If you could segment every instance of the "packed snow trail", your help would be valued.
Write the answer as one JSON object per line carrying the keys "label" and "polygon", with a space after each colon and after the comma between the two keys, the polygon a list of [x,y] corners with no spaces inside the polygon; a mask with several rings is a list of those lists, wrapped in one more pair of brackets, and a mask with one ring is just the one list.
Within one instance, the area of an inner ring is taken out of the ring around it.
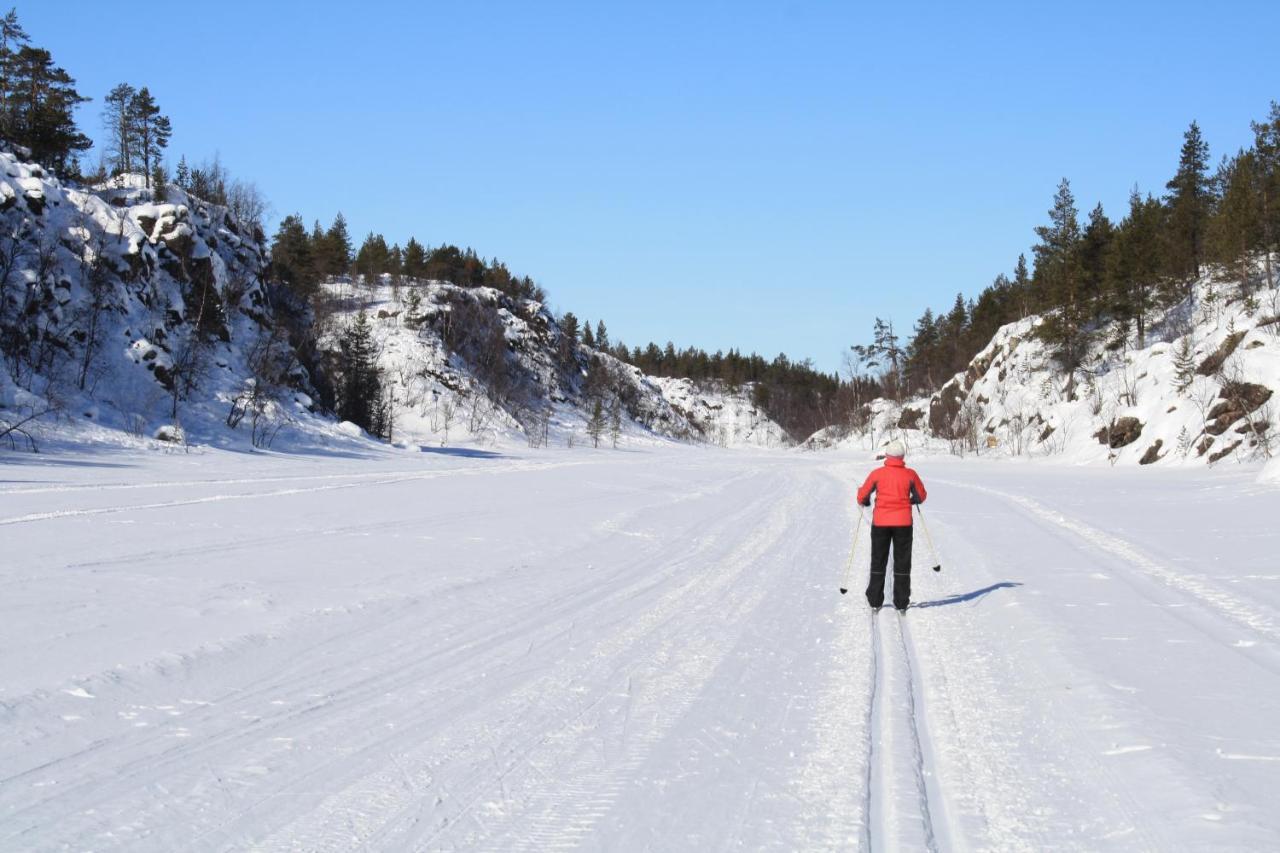
{"label": "packed snow trail", "polygon": [[[2,457],[0,476],[0,718],[0,849],[249,850],[861,849],[1008,850],[1274,849],[1280,842],[1280,741],[1273,732],[1280,668],[1275,632],[1280,604],[1275,534],[1259,530],[1280,513],[1280,491],[1246,487],[1246,474],[1204,473],[1145,480],[1147,472],[1083,471],[914,460],[930,488],[929,520],[946,568],[936,576],[918,546],[914,606],[905,617],[865,607],[866,525],[849,596],[837,592],[857,515],[850,495],[871,462],[850,457],[674,449],[622,453],[580,451],[450,455],[392,453],[365,459],[207,453],[182,456]],[[1206,543],[1196,527],[1234,534],[1235,552]]]}

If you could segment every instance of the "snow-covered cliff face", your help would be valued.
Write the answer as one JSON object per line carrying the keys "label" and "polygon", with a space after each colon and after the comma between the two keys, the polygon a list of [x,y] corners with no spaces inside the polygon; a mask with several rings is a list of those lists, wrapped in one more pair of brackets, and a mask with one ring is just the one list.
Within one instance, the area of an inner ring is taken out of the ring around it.
{"label": "snow-covered cliff face", "polygon": [[267,256],[262,231],[239,222],[226,209],[190,197],[174,186],[160,202],[136,181],[87,190],[68,187],[12,153],[0,152],[0,335],[5,361],[0,382],[0,421],[11,424],[43,411],[27,428],[67,434],[121,431],[138,437],[179,435],[179,429],[236,444],[242,433],[225,426],[235,401],[257,386],[255,414],[260,426],[306,416],[308,377],[278,333],[263,277]]}
{"label": "snow-covered cliff face", "polygon": [[612,445],[616,431],[620,442],[675,440],[726,446],[782,447],[789,444],[783,429],[750,404],[750,387],[736,392],[696,389],[692,382],[651,377],[609,355],[568,340],[549,311],[537,301],[515,299],[491,288],[463,288],[441,282],[393,281],[387,276],[377,285],[337,280],[326,285],[339,306],[323,345],[332,351],[338,334],[353,323],[360,310],[368,316],[392,411],[392,440],[413,443],[476,443],[592,444],[592,419],[600,402],[601,446]]}
{"label": "snow-covered cliff face", "polygon": [[1217,282],[1207,276],[1194,286],[1194,297],[1156,317],[1144,346],[1138,347],[1133,335],[1119,337],[1112,327],[1101,329],[1083,367],[1071,382],[1052,362],[1050,351],[1034,332],[1041,320],[1034,316],[1002,328],[968,366],[931,397],[895,404],[877,400],[868,433],[843,440],[845,445],[873,448],[897,433],[917,447],[949,448],[993,455],[1054,457],[1073,462],[1162,466],[1260,460],[1280,452],[1280,293],[1280,288],[1258,288],[1243,294],[1238,284]]}
{"label": "snow-covered cliff face", "polygon": [[[0,152],[0,437],[5,447],[34,446],[51,439],[140,442],[181,440],[235,446],[305,446],[366,441],[359,431],[317,410],[311,357],[299,358],[296,321],[307,312],[265,283],[268,256],[262,231],[239,222],[228,210],[169,187],[162,201],[131,175],[92,190],[68,187],[13,153]],[[339,331],[364,309],[370,317],[391,406],[393,439],[424,443],[457,442],[600,443],[670,440],[727,445],[783,446],[784,431],[750,404],[750,389],[733,393],[695,390],[691,384],[651,378],[632,366],[567,340],[544,306],[485,288],[466,289],[438,282],[395,285],[388,279],[373,287],[338,281],[328,285],[338,304],[319,343],[334,349]]]}

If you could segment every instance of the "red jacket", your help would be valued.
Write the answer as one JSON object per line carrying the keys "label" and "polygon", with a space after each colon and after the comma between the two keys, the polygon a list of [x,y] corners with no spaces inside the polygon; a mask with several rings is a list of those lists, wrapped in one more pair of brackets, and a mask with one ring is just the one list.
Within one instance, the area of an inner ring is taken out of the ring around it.
{"label": "red jacket", "polygon": [[910,526],[912,522],[911,504],[923,503],[927,495],[925,488],[918,474],[912,469],[907,467],[901,458],[887,457],[883,466],[872,471],[857,493],[857,501],[864,506],[870,506],[871,493],[876,492],[876,497],[873,524],[877,526]]}

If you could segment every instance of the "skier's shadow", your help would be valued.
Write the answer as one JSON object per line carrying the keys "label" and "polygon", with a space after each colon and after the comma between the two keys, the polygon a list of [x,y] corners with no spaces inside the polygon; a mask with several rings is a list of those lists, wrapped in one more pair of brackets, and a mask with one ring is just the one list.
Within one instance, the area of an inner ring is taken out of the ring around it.
{"label": "skier's shadow", "polygon": [[921,608],[927,608],[957,604],[977,600],[999,589],[1018,587],[1024,585],[1020,582],[1006,582],[997,583],[980,589],[965,593],[953,595],[946,598],[919,603],[911,606]]}

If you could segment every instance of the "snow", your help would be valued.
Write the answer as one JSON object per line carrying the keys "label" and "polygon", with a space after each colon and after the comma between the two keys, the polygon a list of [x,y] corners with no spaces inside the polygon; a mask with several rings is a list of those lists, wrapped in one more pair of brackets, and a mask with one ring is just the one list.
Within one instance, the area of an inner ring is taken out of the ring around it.
{"label": "snow", "polygon": [[[321,344],[336,350],[336,335],[363,311],[371,325],[374,346],[394,410],[394,435],[404,443],[434,446],[521,447],[540,436],[539,414],[546,413],[547,444],[589,443],[586,426],[593,407],[582,387],[588,358],[600,358],[612,376],[611,385],[631,401],[622,420],[622,440],[633,447],[678,441],[708,443],[728,448],[781,448],[793,443],[781,426],[751,402],[751,385],[731,389],[717,385],[696,386],[691,380],[648,376],[634,366],[580,344],[577,349],[584,369],[581,377],[566,376],[555,355],[561,333],[555,320],[538,301],[508,299],[493,288],[461,288],[445,282],[406,279],[396,282],[386,275],[377,282],[336,278],[325,285],[338,302],[332,331]],[[484,306],[498,319],[522,393],[509,395],[514,399],[495,401],[471,364],[447,345],[436,320],[471,302]]]}
{"label": "snow", "polygon": [[837,594],[857,515],[850,496],[871,463],[868,452],[720,452],[710,447],[395,450],[352,439],[338,452],[284,454],[87,447],[57,455],[0,455],[0,849],[193,850],[506,849],[996,849],[1000,850],[1275,849],[1280,845],[1280,749],[1273,718],[1280,701],[1280,576],[1275,527],[1280,495],[1246,467],[1072,467],[913,458],[930,491],[924,513],[944,570],[935,575],[925,538],[916,535],[915,605],[903,619],[888,609],[873,617],[862,599],[868,530],[861,530],[852,592]]}
{"label": "snow", "polygon": [[[1192,297],[1152,318],[1145,341],[1139,342],[1133,333],[1120,337],[1111,325],[1095,330],[1095,340],[1072,387],[1035,331],[1042,320],[1037,315],[1003,326],[963,373],[957,375],[939,393],[898,403],[881,399],[871,403],[869,429],[847,435],[830,428],[808,439],[808,447],[868,450],[898,435],[914,448],[942,453],[966,444],[965,450],[989,457],[1048,459],[1060,464],[1176,467],[1224,463],[1256,464],[1280,450],[1275,435],[1280,423],[1276,416],[1280,378],[1280,287],[1254,286],[1246,297],[1235,282],[1218,280],[1217,269],[1194,284]],[[952,418],[933,416],[950,393],[973,410],[974,442],[947,442],[938,433]],[[1271,395],[1243,407],[1228,404],[1228,383],[1248,383]],[[1140,431],[1129,442],[1113,447],[1099,437],[1127,418],[1135,419]],[[1177,374],[1178,347],[1186,341],[1194,374],[1181,383]],[[1225,345],[1230,352],[1217,371],[1203,367]],[[908,412],[918,413],[918,428],[903,419]]]}

